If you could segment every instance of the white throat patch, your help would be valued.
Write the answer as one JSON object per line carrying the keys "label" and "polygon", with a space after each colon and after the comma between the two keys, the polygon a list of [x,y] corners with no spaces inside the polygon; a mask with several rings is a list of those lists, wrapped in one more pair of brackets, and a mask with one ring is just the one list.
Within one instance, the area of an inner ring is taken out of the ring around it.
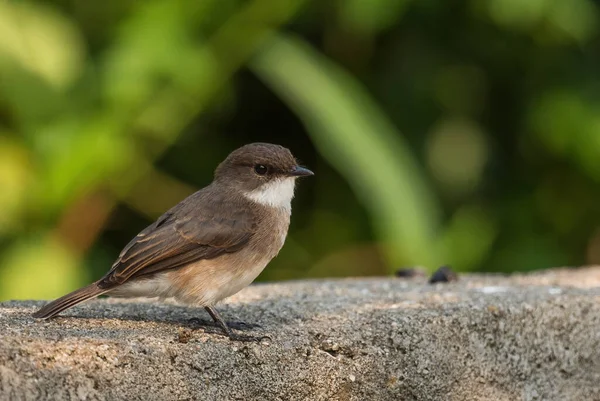
{"label": "white throat patch", "polygon": [[291,210],[291,202],[294,196],[295,182],[295,177],[287,177],[289,178],[278,179],[265,184],[258,188],[250,192],[244,194],[247,198],[261,205],[286,209]]}

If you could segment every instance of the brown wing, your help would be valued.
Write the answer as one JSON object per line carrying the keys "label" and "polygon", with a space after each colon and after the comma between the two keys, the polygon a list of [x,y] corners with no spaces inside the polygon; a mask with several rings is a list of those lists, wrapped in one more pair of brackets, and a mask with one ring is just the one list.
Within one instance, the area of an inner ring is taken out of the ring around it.
{"label": "brown wing", "polygon": [[222,212],[224,199],[207,199],[200,193],[196,193],[159,218],[156,222],[138,234],[123,250],[111,269],[98,283],[101,288],[110,288],[123,283],[130,279],[184,266],[197,260],[214,258],[225,253],[235,252],[248,242],[254,231],[255,223],[252,213],[242,205],[228,205],[227,210],[237,211],[223,216]]}

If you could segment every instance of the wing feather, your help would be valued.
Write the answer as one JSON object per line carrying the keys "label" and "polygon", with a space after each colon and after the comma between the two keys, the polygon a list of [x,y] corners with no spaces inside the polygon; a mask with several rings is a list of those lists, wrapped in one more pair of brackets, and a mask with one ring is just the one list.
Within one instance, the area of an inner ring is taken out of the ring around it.
{"label": "wing feather", "polygon": [[177,268],[202,259],[211,259],[226,253],[236,252],[248,242],[255,230],[255,221],[253,213],[243,204],[230,204],[228,209],[238,211],[224,216],[220,213],[224,202],[232,203],[231,199],[213,199],[199,191],[176,206],[137,235],[123,250],[109,272],[99,282],[100,288],[111,288],[134,278]]}

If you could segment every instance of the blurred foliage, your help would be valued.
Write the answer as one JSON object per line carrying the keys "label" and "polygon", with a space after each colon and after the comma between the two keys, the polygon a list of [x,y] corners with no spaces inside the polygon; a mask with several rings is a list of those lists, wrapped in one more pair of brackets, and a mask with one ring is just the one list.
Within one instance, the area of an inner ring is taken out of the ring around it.
{"label": "blurred foliage", "polygon": [[444,2],[400,0],[311,1],[307,0],[170,0],[85,2],[80,0],[4,1],[0,7],[0,298],[52,298],[102,275],[127,241],[169,207],[210,181],[213,169],[232,149],[254,140],[285,144],[318,175],[300,183],[287,245],[259,279],[266,280],[312,277],[388,274],[399,266],[452,264],[459,271],[513,271],[600,262],[600,8],[599,1],[587,0],[452,0]]}

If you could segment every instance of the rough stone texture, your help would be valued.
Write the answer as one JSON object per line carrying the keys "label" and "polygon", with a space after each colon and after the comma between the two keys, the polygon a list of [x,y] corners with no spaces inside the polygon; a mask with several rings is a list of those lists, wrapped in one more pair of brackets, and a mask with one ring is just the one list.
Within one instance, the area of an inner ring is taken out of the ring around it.
{"label": "rough stone texture", "polygon": [[0,304],[0,400],[507,400],[600,400],[600,267],[576,270],[555,270],[533,275],[461,277],[456,283],[429,285],[423,277],[411,280],[387,278],[291,282],[251,286],[219,307],[227,320],[261,324],[259,328],[246,328],[246,334],[272,336],[272,341],[259,344],[235,343],[215,333],[216,328],[209,325],[199,329],[186,321],[194,316],[209,320],[204,310],[151,302],[94,301],[65,313],[64,317],[45,322],[35,321],[29,315],[42,301],[8,302]]}

